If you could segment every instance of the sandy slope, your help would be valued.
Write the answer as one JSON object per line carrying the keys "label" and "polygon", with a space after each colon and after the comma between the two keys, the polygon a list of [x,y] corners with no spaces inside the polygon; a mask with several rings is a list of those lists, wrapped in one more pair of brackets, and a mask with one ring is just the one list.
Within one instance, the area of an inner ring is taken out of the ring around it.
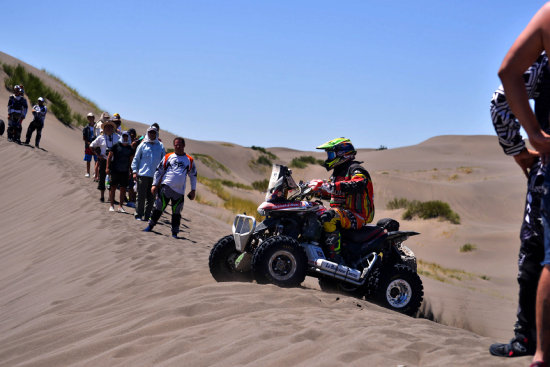
{"label": "sandy slope", "polygon": [[[210,248],[217,239],[229,233],[232,214],[224,209],[187,202],[183,213],[184,239],[173,240],[166,224],[159,225],[157,234],[141,234],[143,223],[135,222],[130,215],[108,213],[90,179],[84,179],[83,147],[80,129],[63,126],[52,114],[47,117],[40,150],[8,143],[5,137],[0,137],[0,201],[3,205],[0,214],[0,366],[117,366],[301,365],[305,366],[352,365],[392,366],[397,365],[527,365],[529,358],[508,361],[489,356],[487,350],[490,343],[511,338],[517,299],[516,265],[526,180],[516,165],[501,152],[494,136],[441,136],[414,146],[381,151],[362,149],[358,155],[373,176],[377,219],[389,216],[399,219],[403,210],[385,210],[386,203],[393,198],[446,201],[462,218],[460,226],[436,220],[401,221],[402,228],[422,233],[406,242],[421,260],[471,273],[460,280],[447,279],[445,283],[423,275],[425,290],[424,310],[442,324],[401,316],[360,300],[320,292],[315,279],[308,278],[300,290],[235,283],[217,284],[210,276],[207,265]],[[216,171],[198,162],[200,175],[212,178],[224,178],[247,184],[267,177],[268,169],[249,164],[260,153],[237,144],[187,140],[187,153],[207,154],[230,169],[230,174]],[[32,69],[49,84],[64,94],[73,110],[85,113],[90,109],[40,70]],[[301,152],[284,148],[270,148],[278,157],[277,162],[286,164],[301,154],[324,158],[321,152]],[[326,178],[328,174],[321,166],[293,170],[296,179]],[[0,88],[0,118],[6,119],[7,90]],[[262,193],[229,190],[256,202],[262,200]],[[125,125],[144,133],[147,125],[125,120]],[[175,135],[161,129],[161,137],[168,148]],[[464,243],[474,243],[478,249],[469,253],[458,252]],[[198,192],[208,200],[217,201],[201,184]],[[14,63],[18,61],[0,52],[0,61]],[[323,142],[311,142],[310,149]],[[30,117],[23,124],[25,133]]]}
{"label": "sandy slope", "polygon": [[509,361],[490,357],[485,350],[492,340],[470,332],[396,314],[363,301],[318,291],[309,279],[301,290],[237,283],[217,283],[208,275],[207,260],[212,241],[228,233],[228,226],[204,211],[211,209],[187,202],[184,212],[185,240],[170,239],[168,225],[159,225],[157,234],[140,234],[143,224],[133,220],[130,215],[108,213],[106,204],[99,203],[96,191],[89,179],[82,178],[82,166],[52,153],[8,143],[3,136],[0,140],[2,183],[0,222],[2,226],[0,297],[0,366],[161,366],[298,365],[302,366],[365,365],[381,366],[408,365],[475,365],[494,366],[527,364],[526,358]]}

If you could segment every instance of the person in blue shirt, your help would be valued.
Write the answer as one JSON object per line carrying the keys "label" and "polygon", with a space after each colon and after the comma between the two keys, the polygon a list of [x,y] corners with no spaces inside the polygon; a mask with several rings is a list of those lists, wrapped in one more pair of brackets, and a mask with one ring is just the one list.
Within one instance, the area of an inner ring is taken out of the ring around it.
{"label": "person in blue shirt", "polygon": [[158,139],[158,132],[156,128],[151,127],[147,130],[147,134],[137,148],[134,157],[132,161],[131,168],[134,180],[137,181],[137,199],[135,215],[135,220],[144,220],[149,221],[154,203],[154,197],[151,191],[155,171],[159,163],[164,157],[166,153],[163,144]]}

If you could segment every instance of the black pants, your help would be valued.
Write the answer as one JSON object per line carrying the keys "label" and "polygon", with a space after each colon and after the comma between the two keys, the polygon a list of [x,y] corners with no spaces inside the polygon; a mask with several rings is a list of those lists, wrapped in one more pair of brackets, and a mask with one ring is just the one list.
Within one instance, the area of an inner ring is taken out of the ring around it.
{"label": "black pants", "polygon": [[21,131],[22,133],[22,128],[21,123],[17,122],[19,120],[8,120],[7,136],[9,140],[16,141],[20,141]]}
{"label": "black pants", "polygon": [[521,243],[518,260],[518,278],[519,290],[517,319],[514,330],[516,334],[520,334],[528,339],[530,343],[536,343],[535,311],[536,295],[539,277],[542,270],[541,262],[544,260],[544,251],[543,230],[541,210],[545,169],[538,161],[531,169],[529,174],[526,199],[525,203],[524,220],[522,226],[520,235]]}
{"label": "black pants", "polygon": [[533,237],[522,242],[519,253],[518,266],[518,274],[519,294],[518,301],[517,320],[515,326],[515,333],[520,334],[526,337],[531,341],[536,342],[535,305],[538,282],[542,268],[541,263],[544,258],[544,246],[542,237]]}
{"label": "black pants", "polygon": [[105,159],[100,158],[99,161],[99,173],[98,190],[103,191],[107,188],[105,186],[106,172],[106,166],[107,160]]}
{"label": "black pants", "polygon": [[27,130],[25,143],[29,145],[32,135],[32,133],[36,130],[35,142],[35,146],[39,147],[39,141],[40,143],[42,129],[44,125],[42,121],[33,120],[29,125]]}

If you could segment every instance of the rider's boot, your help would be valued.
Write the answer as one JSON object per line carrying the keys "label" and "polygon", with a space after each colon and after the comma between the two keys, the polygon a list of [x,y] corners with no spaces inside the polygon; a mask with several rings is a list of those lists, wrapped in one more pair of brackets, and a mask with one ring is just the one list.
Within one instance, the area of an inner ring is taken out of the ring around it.
{"label": "rider's boot", "polygon": [[340,232],[337,230],[333,232],[326,233],[325,240],[327,251],[328,259],[339,264],[343,264],[344,261],[340,253],[341,251],[341,239]]}

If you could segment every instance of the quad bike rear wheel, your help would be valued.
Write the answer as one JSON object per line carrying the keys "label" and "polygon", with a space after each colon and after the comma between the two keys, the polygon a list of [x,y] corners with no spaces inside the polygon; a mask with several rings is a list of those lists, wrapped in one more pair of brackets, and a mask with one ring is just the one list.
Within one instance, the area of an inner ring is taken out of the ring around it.
{"label": "quad bike rear wheel", "polygon": [[418,274],[407,266],[402,264],[397,264],[387,271],[383,271],[375,295],[375,300],[384,307],[410,316],[414,316],[420,307],[424,296],[422,282]]}

